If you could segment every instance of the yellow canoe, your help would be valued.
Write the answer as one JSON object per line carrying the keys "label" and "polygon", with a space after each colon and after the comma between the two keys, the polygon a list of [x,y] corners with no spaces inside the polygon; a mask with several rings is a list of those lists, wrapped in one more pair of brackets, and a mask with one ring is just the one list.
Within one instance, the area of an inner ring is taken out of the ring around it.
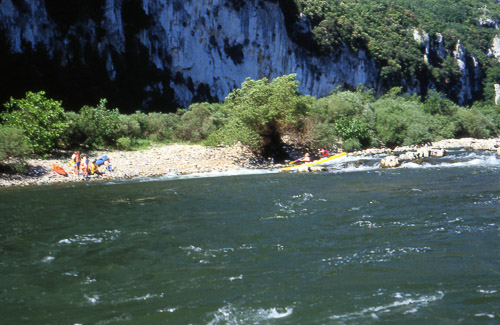
{"label": "yellow canoe", "polygon": [[345,156],[346,154],[347,153],[343,152],[336,155],[326,158],[315,161],[309,163],[296,165],[289,167],[283,168],[282,171],[287,171],[291,170],[295,168],[303,167],[307,167],[311,166],[325,163],[337,158],[339,158]]}

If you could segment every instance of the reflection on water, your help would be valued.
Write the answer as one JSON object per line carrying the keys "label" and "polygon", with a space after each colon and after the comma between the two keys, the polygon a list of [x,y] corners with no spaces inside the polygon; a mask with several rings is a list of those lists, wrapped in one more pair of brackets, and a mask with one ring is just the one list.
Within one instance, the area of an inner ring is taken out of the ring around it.
{"label": "reflection on water", "polygon": [[106,183],[62,185],[0,190],[0,283],[0,310],[5,324],[106,324],[126,322],[137,324],[346,324],[379,322],[391,324],[412,323],[476,323],[499,320],[498,301],[500,297],[498,258],[500,254],[500,165],[495,155],[487,152],[456,151],[451,156],[427,160],[423,165],[407,164],[398,169],[380,170],[377,159],[349,157],[330,166],[328,172],[309,174],[292,173],[282,174],[275,170],[231,174],[116,181]]}

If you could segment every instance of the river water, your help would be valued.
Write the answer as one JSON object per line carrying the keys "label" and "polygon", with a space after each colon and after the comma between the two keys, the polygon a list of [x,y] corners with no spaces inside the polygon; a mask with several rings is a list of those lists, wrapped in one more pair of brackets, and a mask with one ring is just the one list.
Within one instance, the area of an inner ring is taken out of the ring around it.
{"label": "river water", "polygon": [[378,159],[348,158],[334,163],[327,172],[309,174],[250,171],[213,175],[143,179],[5,189],[0,190],[0,324],[386,324],[491,324],[500,322],[500,163],[493,153],[456,150],[446,157],[430,159],[421,165],[411,163],[396,169],[378,169]]}

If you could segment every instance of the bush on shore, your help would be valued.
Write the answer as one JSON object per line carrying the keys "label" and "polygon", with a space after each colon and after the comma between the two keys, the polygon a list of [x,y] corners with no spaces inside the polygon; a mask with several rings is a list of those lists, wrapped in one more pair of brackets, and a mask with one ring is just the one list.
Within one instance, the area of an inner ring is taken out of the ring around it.
{"label": "bush on shore", "polygon": [[[320,98],[300,95],[295,75],[288,75],[271,81],[247,79],[240,88],[232,91],[221,104],[195,103],[187,109],[179,109],[176,113],[138,112],[128,115],[120,114],[118,109],[108,109],[106,99],[101,99],[97,106],[83,106],[79,112],[64,112],[60,102],[45,98],[44,92],[34,93],[28,92],[25,99],[13,100],[5,104],[6,110],[0,114],[3,123],[0,138],[0,163],[11,157],[23,157],[31,150],[41,156],[58,147],[67,149],[86,148],[118,148],[124,150],[133,150],[135,146],[149,142],[188,142],[212,145],[241,143],[251,147],[262,156],[284,159],[288,156],[284,150],[285,140],[297,147],[313,149],[322,148],[333,149],[337,147],[350,151],[369,146],[392,146],[420,144],[445,138],[466,137],[483,138],[500,134],[500,111],[498,107],[477,103],[471,108],[461,107],[432,90],[425,99],[401,94],[401,88],[395,88],[380,98],[375,98],[372,91],[360,88],[355,91],[342,91],[336,88],[328,97]],[[12,146],[5,145],[10,138]]]}
{"label": "bush on shore", "polygon": [[36,93],[30,92],[26,92],[26,98],[22,99],[17,99],[11,98],[9,102],[5,103],[6,110],[0,114],[2,120],[4,125],[16,128],[22,131],[26,139],[28,146],[37,154],[43,155],[48,153],[57,147],[61,134],[66,130],[68,126],[64,112],[60,101],[49,99],[45,97],[45,92],[41,91]]}
{"label": "bush on shore", "polygon": [[0,125],[0,165],[4,165],[2,166],[7,168],[6,163],[16,171],[24,171],[23,164],[24,166],[24,161],[32,152],[26,140],[26,138],[21,130],[14,127]]}

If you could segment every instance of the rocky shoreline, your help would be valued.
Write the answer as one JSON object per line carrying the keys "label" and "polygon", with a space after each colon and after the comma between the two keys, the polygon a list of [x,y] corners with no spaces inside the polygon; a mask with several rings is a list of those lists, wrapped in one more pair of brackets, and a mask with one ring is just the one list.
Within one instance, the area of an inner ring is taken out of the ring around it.
{"label": "rocky shoreline", "polygon": [[[139,151],[96,151],[87,153],[91,160],[106,155],[110,158],[114,171],[103,177],[92,176],[88,181],[95,181],[112,178],[124,178],[147,177],[170,175],[184,175],[198,173],[220,172],[253,168],[279,168],[285,166],[262,163],[257,163],[252,153],[246,147],[239,145],[228,147],[211,148],[198,145],[173,144],[169,145],[155,145],[148,149]],[[356,156],[382,154],[388,155],[381,160],[381,167],[396,167],[401,161],[443,155],[446,149],[455,148],[463,148],[475,150],[494,150],[500,156],[500,138],[482,139],[463,138],[443,140],[423,146],[398,147],[393,149],[383,148],[372,148],[348,154]],[[48,159],[32,159],[27,161],[31,171],[26,175],[12,175],[0,173],[0,187],[39,185],[82,181],[82,176],[78,177],[72,174],[67,177],[59,175],[52,171],[52,165],[56,164],[61,166],[69,172],[73,170],[69,165],[71,153],[67,152]],[[103,166],[100,171],[105,171]]]}
{"label": "rocky shoreline", "polygon": [[[109,157],[114,172],[106,172],[104,166],[100,166],[100,171],[104,173],[104,177],[90,176],[86,181],[96,181],[113,178],[117,179],[141,177],[150,177],[168,175],[182,175],[198,173],[218,172],[248,168],[252,166],[253,154],[243,146],[239,145],[228,147],[211,148],[198,145],[173,144],[169,145],[154,145],[149,149],[137,151],[98,151],[86,152],[90,161],[105,155]],[[83,177],[74,174],[70,165],[70,159],[72,152],[59,152],[57,156],[46,159],[28,159],[27,163],[30,169],[27,175],[17,174],[13,175],[0,173],[0,187],[15,186],[41,185],[70,182],[83,181]],[[52,169],[53,163],[63,167],[70,175],[64,176],[55,173]]]}

